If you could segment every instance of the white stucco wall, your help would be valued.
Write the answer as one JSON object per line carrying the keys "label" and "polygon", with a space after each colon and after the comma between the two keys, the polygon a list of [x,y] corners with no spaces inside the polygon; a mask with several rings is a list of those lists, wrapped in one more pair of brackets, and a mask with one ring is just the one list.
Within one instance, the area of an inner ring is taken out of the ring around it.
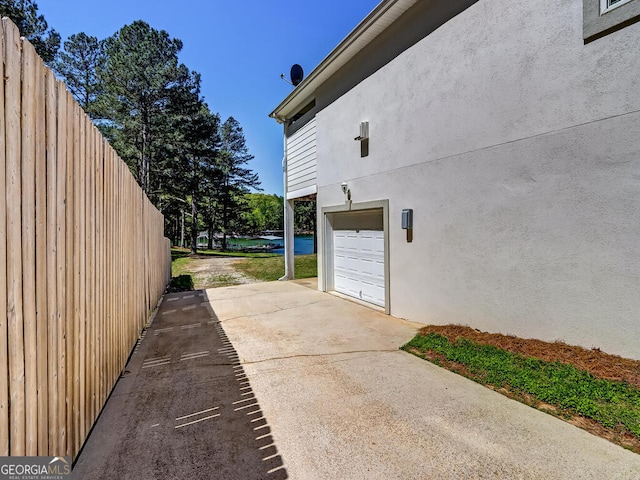
{"label": "white stucco wall", "polygon": [[[555,3],[521,0],[507,4],[480,0],[317,114],[318,208],[345,202],[339,183],[348,181],[354,202],[389,199],[390,227],[390,308],[393,315],[427,323],[464,323],[480,329],[578,344],[640,359],[640,78],[640,24],[635,24],[584,46],[582,36],[582,0]],[[361,120],[370,121],[370,155],[361,159],[359,143],[353,140]],[[407,243],[399,222],[402,208],[414,208],[414,242]]]}

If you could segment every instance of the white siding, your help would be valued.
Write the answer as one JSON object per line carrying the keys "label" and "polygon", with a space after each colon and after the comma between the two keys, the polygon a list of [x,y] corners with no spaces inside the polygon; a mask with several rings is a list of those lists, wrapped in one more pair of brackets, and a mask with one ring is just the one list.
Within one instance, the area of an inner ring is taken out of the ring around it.
{"label": "white siding", "polygon": [[317,160],[316,149],[316,121],[315,118],[287,139],[287,193],[305,189],[316,185]]}

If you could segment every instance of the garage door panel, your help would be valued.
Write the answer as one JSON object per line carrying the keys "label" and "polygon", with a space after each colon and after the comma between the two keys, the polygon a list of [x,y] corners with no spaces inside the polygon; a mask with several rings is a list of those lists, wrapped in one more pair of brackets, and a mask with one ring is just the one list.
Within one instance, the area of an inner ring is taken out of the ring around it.
{"label": "garage door panel", "polygon": [[377,305],[384,306],[385,302],[384,232],[380,231],[354,230],[340,230],[334,232],[334,287],[336,291],[358,298]]}
{"label": "garage door panel", "polygon": [[366,301],[380,306],[384,306],[385,291],[383,287],[375,284],[364,284],[364,288],[362,290],[362,299]]}

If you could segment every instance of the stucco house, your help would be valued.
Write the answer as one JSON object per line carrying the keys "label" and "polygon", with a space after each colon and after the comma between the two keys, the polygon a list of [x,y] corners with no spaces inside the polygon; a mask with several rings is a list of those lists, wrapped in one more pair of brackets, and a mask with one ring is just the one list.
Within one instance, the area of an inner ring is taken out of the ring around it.
{"label": "stucco house", "polygon": [[383,0],[270,114],[284,126],[287,263],[286,276],[293,278],[293,202],[315,197],[317,202],[319,289],[344,294],[398,317],[431,324],[462,323],[482,330],[601,348],[607,352],[640,359],[640,22],[640,0],[517,0],[505,3],[486,0]]}

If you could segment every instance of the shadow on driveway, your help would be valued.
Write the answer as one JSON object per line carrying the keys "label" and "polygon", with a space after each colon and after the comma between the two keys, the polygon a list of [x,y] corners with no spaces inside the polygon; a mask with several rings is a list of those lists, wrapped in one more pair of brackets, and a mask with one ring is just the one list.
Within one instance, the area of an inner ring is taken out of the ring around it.
{"label": "shadow on driveway", "polygon": [[119,381],[74,466],[72,478],[83,479],[255,479],[283,480],[289,477],[273,440],[268,422],[264,417],[235,351],[210,305],[204,291],[189,291],[165,296],[154,321],[140,340],[127,366],[126,373]]}

